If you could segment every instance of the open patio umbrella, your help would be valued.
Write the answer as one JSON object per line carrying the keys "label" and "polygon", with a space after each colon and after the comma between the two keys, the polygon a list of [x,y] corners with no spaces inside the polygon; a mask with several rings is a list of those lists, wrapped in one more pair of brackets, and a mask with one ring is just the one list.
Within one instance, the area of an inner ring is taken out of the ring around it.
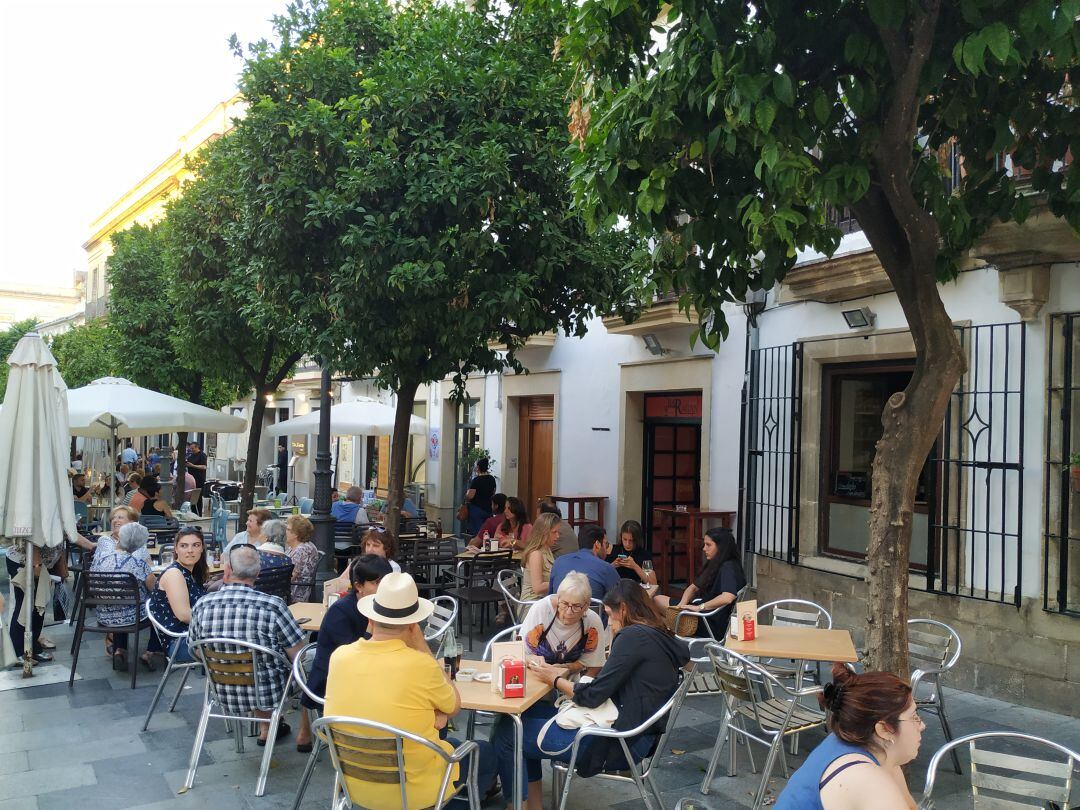
{"label": "open patio umbrella", "polygon": [[32,612],[45,597],[49,574],[42,567],[38,601],[34,599],[33,547],[48,548],[61,545],[65,532],[70,538],[76,535],[76,523],[68,473],[69,434],[66,386],[57,370],[54,357],[38,334],[31,332],[21,338],[8,360],[10,368],[3,409],[0,413],[0,538],[21,543],[25,548],[24,625],[25,630],[24,677],[30,677],[32,654]]}
{"label": "open patio umbrella", "polygon": [[[358,436],[391,435],[394,428],[395,408],[368,398],[360,399],[335,405],[330,408],[330,428],[332,434],[342,436]],[[280,422],[267,428],[264,432],[271,436],[317,434],[319,430],[319,413],[317,410],[308,414]],[[426,431],[425,421],[414,415],[410,421],[410,435],[424,435]]]}
{"label": "open patio umbrella", "polygon": [[[111,458],[115,459],[117,439],[167,433],[188,431],[228,433],[246,430],[245,420],[171,396],[138,386],[123,378],[105,377],[68,392],[68,406],[71,435],[110,440],[112,447]],[[110,486],[111,500],[115,504],[115,486]]]}

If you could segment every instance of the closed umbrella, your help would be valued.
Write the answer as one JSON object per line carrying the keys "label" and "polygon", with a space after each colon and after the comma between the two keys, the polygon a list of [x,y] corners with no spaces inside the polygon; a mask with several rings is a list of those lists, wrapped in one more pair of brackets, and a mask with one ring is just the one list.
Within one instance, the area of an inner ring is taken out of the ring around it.
{"label": "closed umbrella", "polygon": [[[30,677],[32,654],[32,612],[35,608],[33,573],[33,547],[50,548],[62,544],[64,536],[75,537],[76,523],[68,475],[69,429],[66,386],[56,368],[56,361],[39,335],[32,332],[21,338],[8,360],[10,368],[3,409],[0,413],[0,538],[21,543],[25,549],[24,625],[25,630],[24,677]],[[41,584],[48,585],[47,572],[42,567]],[[41,589],[38,603],[45,599],[45,589]]]}
{"label": "closed umbrella", "polygon": [[[69,391],[68,396],[71,435],[106,439],[112,443],[112,458],[115,458],[117,439],[175,432],[242,432],[246,427],[245,420],[168,395],[138,386],[123,378],[107,377],[96,380],[85,386]],[[115,486],[111,486],[110,491],[115,504]]]}
{"label": "closed umbrella", "polygon": [[[330,408],[330,428],[332,434],[342,436],[393,435],[396,409],[369,398],[361,398],[356,400],[335,405]],[[319,430],[319,411],[314,411],[308,414],[280,422],[267,428],[265,432],[272,436],[317,434]],[[426,431],[425,421],[416,416],[411,416],[409,433],[413,435],[424,435]]]}

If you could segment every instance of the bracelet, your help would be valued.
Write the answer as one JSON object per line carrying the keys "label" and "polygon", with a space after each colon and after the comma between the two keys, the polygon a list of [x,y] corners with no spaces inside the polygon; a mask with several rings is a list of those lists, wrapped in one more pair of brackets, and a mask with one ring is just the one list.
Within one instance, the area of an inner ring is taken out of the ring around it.
{"label": "bracelet", "polygon": [[554,680],[553,681],[552,685],[557,691],[558,689],[558,680],[563,676],[556,676]]}

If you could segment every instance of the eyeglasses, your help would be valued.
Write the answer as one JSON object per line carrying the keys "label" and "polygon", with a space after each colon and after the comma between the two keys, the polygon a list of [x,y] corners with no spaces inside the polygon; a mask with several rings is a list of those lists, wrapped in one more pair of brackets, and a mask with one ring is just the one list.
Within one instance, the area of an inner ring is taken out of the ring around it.
{"label": "eyeglasses", "polygon": [[919,711],[915,711],[910,717],[898,717],[897,719],[901,721],[916,721],[925,724],[918,712]]}
{"label": "eyeglasses", "polygon": [[558,602],[558,606],[567,610],[568,612],[578,614],[583,613],[588,608],[588,604],[575,604],[559,600]]}

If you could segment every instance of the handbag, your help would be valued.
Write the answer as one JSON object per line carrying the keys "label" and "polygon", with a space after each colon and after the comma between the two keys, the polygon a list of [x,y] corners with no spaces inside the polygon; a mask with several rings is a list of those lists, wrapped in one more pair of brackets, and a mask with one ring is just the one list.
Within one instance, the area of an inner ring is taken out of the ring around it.
{"label": "handbag", "polygon": [[463,502],[457,509],[456,516],[459,521],[467,521],[469,518],[469,511],[467,503]]}
{"label": "handbag", "polygon": [[[609,697],[599,707],[589,708],[576,705],[570,697],[562,696],[556,701],[557,713],[546,722],[538,734],[537,745],[541,752],[549,756],[554,756],[565,752],[572,746],[573,742],[558,751],[549,751],[543,746],[544,739],[552,724],[556,724],[561,728],[569,730],[590,726],[604,728],[611,728],[618,717],[618,708]],[[593,679],[588,676],[583,676],[579,683],[587,683]]]}

